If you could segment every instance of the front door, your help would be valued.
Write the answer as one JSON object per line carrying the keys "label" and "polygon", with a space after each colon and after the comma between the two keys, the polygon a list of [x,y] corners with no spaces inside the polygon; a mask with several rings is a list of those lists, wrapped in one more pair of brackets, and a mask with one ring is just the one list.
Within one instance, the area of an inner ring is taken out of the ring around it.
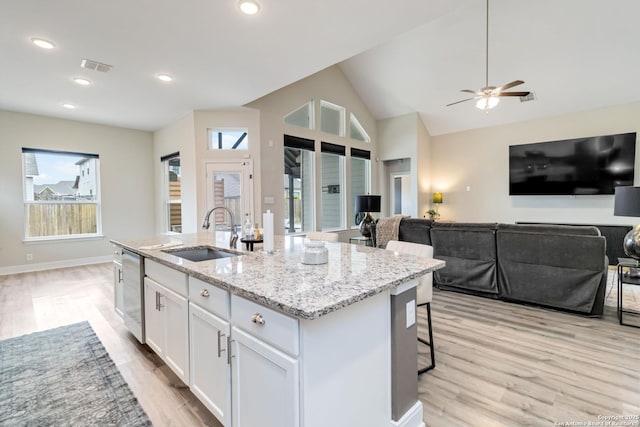
{"label": "front door", "polygon": [[[225,206],[233,213],[236,230],[239,234],[244,223],[248,220],[252,223],[256,222],[253,210],[253,198],[252,163],[249,159],[242,161],[216,162],[206,163],[207,200],[207,210],[217,206]],[[220,209],[215,211],[211,221],[215,226],[215,230],[229,230],[230,226],[228,215],[224,210]]]}

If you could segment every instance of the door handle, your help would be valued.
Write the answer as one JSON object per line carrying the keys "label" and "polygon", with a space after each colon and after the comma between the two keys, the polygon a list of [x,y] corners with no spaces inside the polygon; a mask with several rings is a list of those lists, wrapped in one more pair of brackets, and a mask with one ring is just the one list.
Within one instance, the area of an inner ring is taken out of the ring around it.
{"label": "door handle", "polygon": [[221,357],[222,352],[226,351],[229,349],[222,349],[221,346],[221,338],[226,335],[224,334],[219,330],[217,332],[217,338],[218,354],[218,358],[222,358]]}

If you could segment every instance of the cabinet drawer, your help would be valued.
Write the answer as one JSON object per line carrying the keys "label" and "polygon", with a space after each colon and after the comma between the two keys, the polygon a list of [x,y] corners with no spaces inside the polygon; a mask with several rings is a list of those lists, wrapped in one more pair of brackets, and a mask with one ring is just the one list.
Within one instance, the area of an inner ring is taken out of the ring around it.
{"label": "cabinet drawer", "polygon": [[256,303],[235,295],[231,295],[231,313],[232,323],[236,326],[246,331],[256,337],[294,356],[299,355],[299,349],[298,320]]}
{"label": "cabinet drawer", "polygon": [[114,251],[114,259],[113,257],[114,262],[120,263],[121,265],[122,261],[122,247],[115,245],[113,245]]}
{"label": "cabinet drawer", "polygon": [[187,276],[186,274],[172,268],[163,265],[147,258],[146,257],[144,262],[145,270],[145,275],[153,279],[160,284],[184,297],[188,296]]}
{"label": "cabinet drawer", "polygon": [[227,291],[193,277],[189,277],[189,300],[207,311],[217,315],[226,320],[228,320],[230,316],[229,299],[229,294]]}

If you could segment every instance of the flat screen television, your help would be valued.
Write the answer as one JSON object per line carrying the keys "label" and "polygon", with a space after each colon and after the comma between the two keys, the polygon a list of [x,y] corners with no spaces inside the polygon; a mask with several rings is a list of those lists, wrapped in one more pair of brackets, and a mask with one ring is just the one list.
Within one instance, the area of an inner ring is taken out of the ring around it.
{"label": "flat screen television", "polygon": [[614,194],[614,188],[618,186],[632,186],[634,181],[636,132],[629,133],[518,145],[509,146],[509,195],[573,195]]}

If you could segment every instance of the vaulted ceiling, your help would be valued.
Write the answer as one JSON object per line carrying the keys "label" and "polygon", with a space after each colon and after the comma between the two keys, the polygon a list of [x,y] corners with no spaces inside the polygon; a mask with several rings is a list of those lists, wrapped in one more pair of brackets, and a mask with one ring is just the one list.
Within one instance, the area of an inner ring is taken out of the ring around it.
{"label": "vaulted ceiling", "polygon": [[[640,66],[640,3],[636,0],[490,0],[489,84],[498,86],[518,78],[526,82],[517,89],[534,91],[536,100],[522,103],[516,98],[505,99],[487,114],[476,109],[472,101],[445,108],[446,104],[466,98],[460,89],[479,89],[485,82],[485,0],[404,0],[396,3],[383,0],[260,0],[262,10],[254,17],[239,14],[236,0],[132,0],[25,0],[0,2],[0,108],[143,130],[157,130],[196,109],[235,109],[331,65],[338,64],[378,120],[417,111],[432,135],[640,101],[640,88],[637,77]],[[83,58],[114,65],[107,74],[79,67]],[[56,48],[44,51],[31,44],[32,37],[42,37],[55,43]],[[175,77],[172,83],[159,82],[154,76],[165,72]],[[84,77],[93,82],[84,88],[72,82],[72,77]],[[63,103],[76,104],[77,110],[65,110]]]}

